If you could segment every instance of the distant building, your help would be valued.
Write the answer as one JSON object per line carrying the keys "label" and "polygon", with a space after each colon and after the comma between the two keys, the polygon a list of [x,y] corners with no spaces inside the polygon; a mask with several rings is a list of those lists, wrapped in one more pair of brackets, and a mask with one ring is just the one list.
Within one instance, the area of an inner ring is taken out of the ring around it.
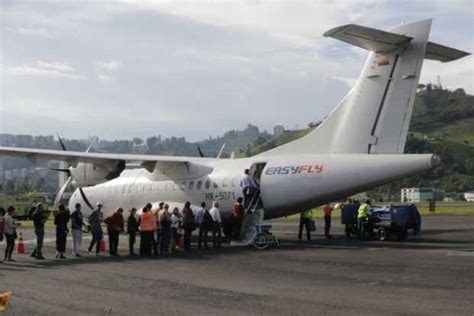
{"label": "distant building", "polygon": [[401,188],[401,202],[425,202],[431,200],[436,201],[443,200],[444,196],[444,190],[440,190],[432,188]]}
{"label": "distant building", "polygon": [[275,125],[273,131],[273,135],[276,136],[280,135],[284,133],[284,126],[280,125]]}
{"label": "distant building", "polygon": [[11,180],[13,178],[13,174],[11,170],[6,170],[4,174],[4,178],[7,180]]}
{"label": "distant building", "polygon": [[464,195],[465,200],[469,202],[474,202],[474,191],[470,191],[472,192],[465,192]]}

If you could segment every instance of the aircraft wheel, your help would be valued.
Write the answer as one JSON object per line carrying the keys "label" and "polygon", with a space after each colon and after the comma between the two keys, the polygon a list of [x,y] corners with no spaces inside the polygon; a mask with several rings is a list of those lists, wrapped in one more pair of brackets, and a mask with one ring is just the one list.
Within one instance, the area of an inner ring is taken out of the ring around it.
{"label": "aircraft wheel", "polygon": [[377,236],[379,241],[385,241],[387,237],[387,232],[385,228],[382,227],[377,230]]}

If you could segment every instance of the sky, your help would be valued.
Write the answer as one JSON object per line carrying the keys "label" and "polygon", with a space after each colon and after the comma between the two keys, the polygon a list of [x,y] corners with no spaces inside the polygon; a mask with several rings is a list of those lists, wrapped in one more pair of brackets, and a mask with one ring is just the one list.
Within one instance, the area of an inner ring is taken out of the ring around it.
{"label": "sky", "polygon": [[[368,51],[322,36],[329,28],[351,23],[382,29],[410,21],[434,18],[430,40],[470,52],[474,52],[474,1],[200,1],[36,1],[0,1],[0,133],[25,134],[59,134],[67,138],[86,138],[93,135],[106,139],[146,138],[155,135],[184,137],[188,140],[195,141],[220,135],[231,129],[244,129],[249,122],[271,132],[278,123],[289,129],[306,127],[309,122],[322,120],[349,90],[357,79]],[[474,58],[470,56],[447,64],[425,60],[420,83],[436,82],[438,74],[443,85],[449,88],[462,88],[474,95]]]}

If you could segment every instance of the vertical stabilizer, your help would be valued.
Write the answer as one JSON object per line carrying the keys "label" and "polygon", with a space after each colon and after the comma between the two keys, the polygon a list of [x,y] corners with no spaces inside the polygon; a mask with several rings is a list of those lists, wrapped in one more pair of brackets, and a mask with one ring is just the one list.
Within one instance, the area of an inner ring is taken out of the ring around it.
{"label": "vertical stabilizer", "polygon": [[370,52],[361,74],[353,88],[333,111],[329,115],[322,124],[305,137],[263,153],[261,155],[287,154],[368,153],[403,153],[414,103],[415,96],[430,31],[431,27],[431,20],[426,20],[401,25],[385,31],[365,27],[351,24],[333,29],[325,33],[325,36],[332,37],[366,49]]}

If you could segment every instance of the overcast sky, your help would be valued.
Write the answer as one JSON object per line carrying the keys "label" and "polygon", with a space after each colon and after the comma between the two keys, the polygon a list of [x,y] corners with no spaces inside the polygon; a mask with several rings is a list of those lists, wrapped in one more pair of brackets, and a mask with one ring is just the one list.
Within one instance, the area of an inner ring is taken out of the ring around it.
{"label": "overcast sky", "polygon": [[[0,133],[59,134],[69,138],[82,138],[93,135],[108,139],[154,136],[183,136],[192,141],[219,135],[228,130],[244,128],[248,122],[271,131],[274,125],[281,124],[288,128],[303,127],[310,122],[322,119],[337,103],[350,88],[358,76],[368,52],[321,35],[330,28],[349,23],[355,23],[378,28],[387,28],[407,21],[434,18],[430,41],[474,52],[474,1],[294,1],[270,3],[262,1],[202,2],[153,2],[149,0],[142,4],[137,1],[110,2],[106,1],[75,2],[69,1],[10,1],[0,0],[1,33],[0,38]],[[474,60],[471,56],[461,60],[445,64],[425,60],[421,82],[435,82],[439,73],[443,84],[451,88],[461,87],[474,94]]]}

